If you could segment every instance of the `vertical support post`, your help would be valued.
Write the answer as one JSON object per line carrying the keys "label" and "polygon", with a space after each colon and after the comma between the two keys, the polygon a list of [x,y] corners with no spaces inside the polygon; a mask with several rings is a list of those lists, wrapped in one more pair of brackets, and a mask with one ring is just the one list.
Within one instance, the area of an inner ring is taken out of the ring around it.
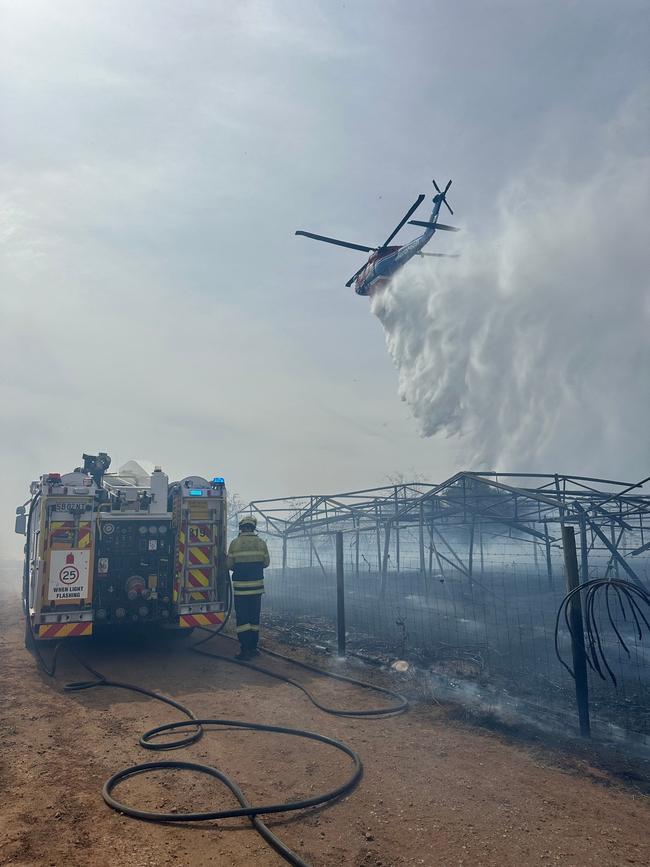
{"label": "vertical support post", "polygon": [[[572,637],[572,651],[576,698],[581,736],[586,737],[591,737],[590,725],[587,668],[584,638],[584,629],[580,594],[576,593],[570,602],[569,615]],[[580,586],[574,527],[564,525],[562,529],[563,548],[567,580],[567,588],[570,593]]]}
{"label": "vertical support post", "polygon": [[[617,546],[621,553],[624,558],[626,556],[625,551],[627,542],[625,528],[623,528],[619,537],[618,546]],[[616,563],[618,569],[618,559]]]}
{"label": "vertical support post", "polygon": [[395,542],[396,564],[396,569],[398,575],[400,572],[400,529],[397,517],[399,512],[398,493],[398,489],[395,485],[394,492],[395,514]]}
{"label": "vertical support post", "polygon": [[473,552],[474,546],[475,524],[475,518],[472,518],[470,528],[470,532],[468,556],[468,575],[471,588],[473,585]]}
{"label": "vertical support post", "polygon": [[355,574],[357,578],[359,576],[360,562],[360,534],[357,528],[355,535]]}
{"label": "vertical support post", "polygon": [[564,517],[565,509],[563,505],[563,497],[560,488],[559,477],[557,473],[554,476],[555,487],[557,498],[558,507],[561,526],[564,526]]}
{"label": "vertical support post", "polygon": [[336,555],[337,600],[337,653],[340,658],[345,657],[346,653],[345,605],[344,571],[343,550],[343,533],[337,530],[335,539]]}
{"label": "vertical support post", "polygon": [[399,524],[396,523],[395,528],[396,552],[396,570],[399,575],[400,572],[400,529]]}
{"label": "vertical support post", "polygon": [[375,509],[376,517],[376,533],[377,555],[377,566],[378,574],[382,573],[381,572],[381,526],[380,521],[379,510],[377,505]]}
{"label": "vertical support post", "polygon": [[433,524],[432,521],[428,528],[429,529],[428,562],[428,577],[432,579],[433,573],[433,555],[434,551],[433,542]]}
{"label": "vertical support post", "polygon": [[[614,524],[612,521],[610,528],[610,535],[612,544],[615,548],[619,548],[616,541],[616,536]],[[618,579],[619,577],[619,569],[618,560],[614,557],[612,557],[613,569],[615,578]],[[622,538],[623,533],[621,533]]]}
{"label": "vertical support post", "polygon": [[282,579],[284,580],[286,575],[287,559],[287,537],[285,533],[282,539]]}
{"label": "vertical support post", "polygon": [[419,545],[420,571],[421,575],[425,576],[425,557],[424,534],[424,506],[421,501],[419,508]]}
{"label": "vertical support post", "polygon": [[483,542],[482,525],[483,524],[479,523],[479,540],[480,562],[480,573],[482,579],[484,576],[484,551]]}
{"label": "vertical support post", "polygon": [[581,560],[580,577],[581,583],[585,583],[589,580],[588,569],[588,547],[586,518],[582,513],[580,516],[580,526]]}
{"label": "vertical support post", "polygon": [[389,558],[391,527],[392,521],[389,519],[386,524],[385,535],[384,550],[381,571],[381,592],[382,596],[385,594],[387,583],[388,562]]}
{"label": "vertical support post", "polygon": [[551,554],[551,545],[548,530],[548,524],[545,519],[544,524],[545,539],[546,559],[547,573],[549,588],[553,590],[553,576]]}

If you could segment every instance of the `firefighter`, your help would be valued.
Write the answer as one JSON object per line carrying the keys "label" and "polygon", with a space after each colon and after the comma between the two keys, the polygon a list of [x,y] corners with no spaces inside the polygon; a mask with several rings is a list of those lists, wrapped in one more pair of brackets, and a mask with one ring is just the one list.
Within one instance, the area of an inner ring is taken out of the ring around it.
{"label": "firefighter", "polygon": [[264,592],[264,568],[269,567],[270,559],[267,545],[255,532],[257,521],[253,515],[243,515],[239,522],[239,534],[230,544],[228,551],[228,567],[232,572],[232,582],[240,652],[235,658],[241,660],[248,660],[259,654],[258,645],[261,602],[261,597]]}

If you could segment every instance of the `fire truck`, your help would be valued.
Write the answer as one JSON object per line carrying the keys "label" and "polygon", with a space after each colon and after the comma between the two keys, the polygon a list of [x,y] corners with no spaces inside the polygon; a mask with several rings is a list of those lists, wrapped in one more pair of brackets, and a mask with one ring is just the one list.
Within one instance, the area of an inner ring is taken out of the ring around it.
{"label": "fire truck", "polygon": [[66,474],[49,472],[30,484],[30,499],[16,510],[16,532],[26,536],[22,594],[28,647],[37,641],[91,635],[93,630],[132,627],[162,627],[171,631],[222,624],[226,616],[230,590],[226,554],[227,515],[225,479],[189,476],[173,483],[158,466],[150,474],[132,460],[116,473],[107,473],[112,459],[105,453],[83,456],[83,465]]}

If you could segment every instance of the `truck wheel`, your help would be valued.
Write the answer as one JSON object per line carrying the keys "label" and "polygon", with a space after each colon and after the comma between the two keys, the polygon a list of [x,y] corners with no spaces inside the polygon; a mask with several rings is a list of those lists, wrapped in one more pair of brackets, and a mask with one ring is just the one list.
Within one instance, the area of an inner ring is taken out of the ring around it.
{"label": "truck wheel", "polygon": [[25,623],[24,644],[28,651],[33,652],[35,648],[35,642],[32,630],[28,621],[26,619]]}

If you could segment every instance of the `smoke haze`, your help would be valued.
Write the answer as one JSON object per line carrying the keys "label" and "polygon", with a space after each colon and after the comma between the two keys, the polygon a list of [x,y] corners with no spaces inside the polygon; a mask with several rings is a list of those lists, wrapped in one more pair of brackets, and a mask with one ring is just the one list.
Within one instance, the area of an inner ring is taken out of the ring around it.
{"label": "smoke haze", "polygon": [[[526,469],[529,453],[540,466],[603,474],[636,470],[646,433],[646,402],[640,405],[647,357],[640,295],[648,268],[645,252],[648,130],[640,120],[642,100],[604,129],[647,76],[648,14],[643,0],[461,3],[384,1],[271,0],[81,3],[75,0],[0,0],[0,286],[0,557],[20,557],[24,540],[13,532],[14,512],[38,474],[76,467],[83,451],[109,451],[115,467],[136,456],[161,464],[171,477],[218,474],[245,499],[380,486],[390,475],[439,481],[472,464],[476,453]],[[373,246],[384,238],[432,175],[454,178],[451,199],[466,233],[436,240],[431,249],[463,248],[464,259],[412,263],[381,304],[407,404],[395,399],[397,377],[377,320],[344,284],[365,256],[293,236],[300,228]],[[529,156],[544,141],[534,167]]]}
{"label": "smoke haze", "polygon": [[[583,165],[571,165],[557,142],[549,145],[520,177],[509,184],[496,203],[485,201],[483,225],[461,245],[462,259],[413,260],[371,306],[384,328],[388,348],[398,370],[400,397],[410,405],[424,438],[439,434],[459,438],[459,464],[469,468],[627,474],[633,479],[647,468],[649,454],[650,404],[649,282],[650,158],[638,149],[638,141],[648,141],[647,93],[631,101],[586,152]],[[441,248],[437,236],[429,249]]]}

